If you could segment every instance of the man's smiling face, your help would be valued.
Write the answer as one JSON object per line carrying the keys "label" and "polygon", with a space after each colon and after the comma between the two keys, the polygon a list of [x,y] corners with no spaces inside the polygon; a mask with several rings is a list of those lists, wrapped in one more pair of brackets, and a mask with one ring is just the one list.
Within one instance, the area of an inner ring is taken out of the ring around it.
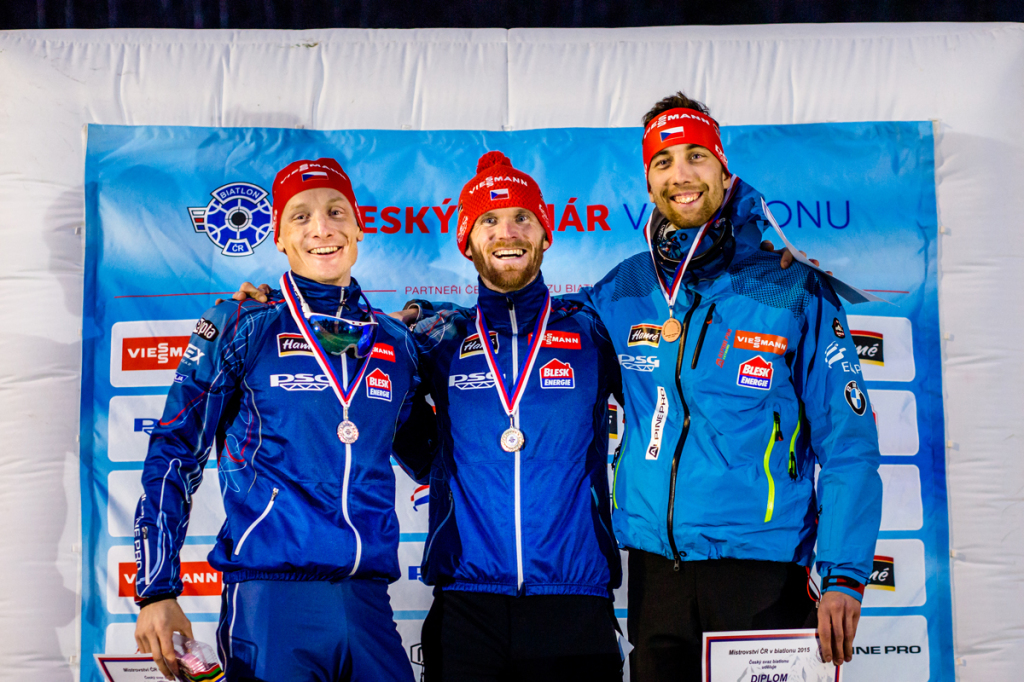
{"label": "man's smiling face", "polygon": [[731,183],[731,178],[717,158],[705,147],[692,144],[683,144],[666,148],[652,158],[648,172],[649,196],[661,213],[674,225],[679,228],[698,227],[709,220],[722,203],[726,190]]}
{"label": "man's smiling face", "polygon": [[483,214],[475,221],[468,240],[467,253],[471,258],[484,284],[493,290],[505,293],[519,290],[534,280],[539,272],[544,252],[549,246],[543,227],[533,212],[522,208],[510,207],[490,210]]}
{"label": "man's smiling face", "polygon": [[351,269],[358,256],[358,242],[362,241],[364,235],[358,224],[353,207],[346,197],[337,190],[329,188],[318,188],[303,191],[290,198],[281,214],[281,228],[276,247],[288,256],[290,269],[297,274],[321,283],[343,286],[350,284]]}

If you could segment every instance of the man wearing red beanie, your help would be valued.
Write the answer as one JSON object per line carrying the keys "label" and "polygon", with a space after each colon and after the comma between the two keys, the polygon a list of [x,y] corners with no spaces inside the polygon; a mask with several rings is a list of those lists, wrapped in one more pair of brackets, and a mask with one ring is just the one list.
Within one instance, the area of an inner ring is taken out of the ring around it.
{"label": "man wearing red beanie", "polygon": [[150,652],[165,676],[178,671],[171,638],[174,630],[191,637],[191,625],[176,600],[182,589],[179,555],[186,535],[191,502],[214,444],[226,518],[208,562],[224,575],[218,647],[228,680],[413,682],[412,670],[394,622],[386,586],[400,576],[397,554],[399,528],[394,508],[395,482],[390,459],[399,424],[413,423],[418,445],[432,432],[432,412],[413,408],[420,360],[405,326],[372,308],[351,272],[364,232],[350,180],[334,159],[293,162],[279,173],[273,185],[274,242],[290,263],[269,303],[227,301],[207,311],[198,323],[172,385],[161,422],[153,431],[142,477],[144,490],[135,517],[136,590],[141,606],[135,635],[141,652]]}
{"label": "man wearing red beanie", "polygon": [[605,328],[592,312],[576,301],[551,298],[539,269],[554,236],[539,186],[500,152],[489,152],[480,158],[476,176],[465,185],[460,196],[457,241],[459,251],[472,260],[479,276],[479,295],[474,308],[449,307],[415,325],[414,337],[422,352],[424,380],[436,406],[441,445],[430,475],[430,524],[422,568],[425,583],[435,585],[433,605],[424,624],[422,642],[427,681],[512,680],[621,680],[623,657],[617,642],[612,592],[622,581],[618,550],[611,533],[607,471],[608,396],[619,388],[618,364]]}

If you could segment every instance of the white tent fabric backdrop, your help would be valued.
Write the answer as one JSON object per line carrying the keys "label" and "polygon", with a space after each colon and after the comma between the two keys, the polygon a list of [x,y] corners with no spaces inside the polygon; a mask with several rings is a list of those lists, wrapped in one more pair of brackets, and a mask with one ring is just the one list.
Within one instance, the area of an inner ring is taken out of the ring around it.
{"label": "white tent fabric backdrop", "polygon": [[940,233],[940,289],[955,651],[959,679],[974,682],[1011,679],[1024,663],[1024,470],[1021,452],[1024,315],[1018,297],[1024,281],[1024,26],[1011,24],[915,24],[665,28],[616,30],[230,31],[29,31],[0,33],[0,275],[4,284],[0,365],[0,472],[0,557],[0,678],[63,680],[77,678],[81,543],[78,447],[84,220],[84,124],[301,127],[319,129],[507,129],[636,126],[651,102],[678,88],[708,104],[723,125],[937,120],[936,179]]}

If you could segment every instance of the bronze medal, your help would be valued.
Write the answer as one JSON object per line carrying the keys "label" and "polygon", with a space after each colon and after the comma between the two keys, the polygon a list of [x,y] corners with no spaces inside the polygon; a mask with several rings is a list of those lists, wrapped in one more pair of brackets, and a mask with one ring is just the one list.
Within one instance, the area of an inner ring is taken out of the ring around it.
{"label": "bronze medal", "polygon": [[679,321],[670,317],[662,326],[662,338],[668,343],[675,342],[681,335],[682,331],[682,327]]}
{"label": "bronze medal", "polygon": [[338,425],[337,434],[340,441],[345,444],[350,445],[358,441],[359,433],[357,426],[351,421],[346,419]]}
{"label": "bronze medal", "polygon": [[510,427],[503,432],[500,439],[500,443],[504,451],[509,452],[515,452],[522,449],[525,442],[525,437],[522,431],[514,427]]}

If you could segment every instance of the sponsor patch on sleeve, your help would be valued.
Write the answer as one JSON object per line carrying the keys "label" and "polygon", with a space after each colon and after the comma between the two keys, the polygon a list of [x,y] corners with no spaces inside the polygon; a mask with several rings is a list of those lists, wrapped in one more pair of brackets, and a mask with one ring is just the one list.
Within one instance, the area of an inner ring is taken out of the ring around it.
{"label": "sponsor patch on sleeve", "polygon": [[837,338],[845,338],[846,333],[843,327],[838,318],[834,318],[833,321],[832,326],[834,333]]}
{"label": "sponsor patch on sleeve", "polygon": [[204,318],[200,318],[193,332],[196,335],[208,341],[212,341],[216,339],[219,333],[219,331],[213,323]]}
{"label": "sponsor patch on sleeve", "polygon": [[788,339],[783,336],[761,333],[743,331],[737,330],[735,334],[734,347],[738,349],[742,349],[763,352],[768,352],[779,355],[784,355],[788,346]]}
{"label": "sponsor patch on sleeve", "polygon": [[772,382],[773,370],[772,363],[763,359],[760,354],[740,365],[737,381],[738,386],[763,390],[770,390]]}
{"label": "sponsor patch on sleeve", "polygon": [[877,589],[891,591],[895,591],[894,558],[889,556],[875,555],[873,561],[873,569],[867,583],[866,587],[870,589]]}
{"label": "sponsor patch on sleeve", "polygon": [[864,394],[859,388],[856,381],[849,381],[844,388],[844,396],[847,402],[853,411],[858,416],[864,416],[867,406],[867,400]]}

